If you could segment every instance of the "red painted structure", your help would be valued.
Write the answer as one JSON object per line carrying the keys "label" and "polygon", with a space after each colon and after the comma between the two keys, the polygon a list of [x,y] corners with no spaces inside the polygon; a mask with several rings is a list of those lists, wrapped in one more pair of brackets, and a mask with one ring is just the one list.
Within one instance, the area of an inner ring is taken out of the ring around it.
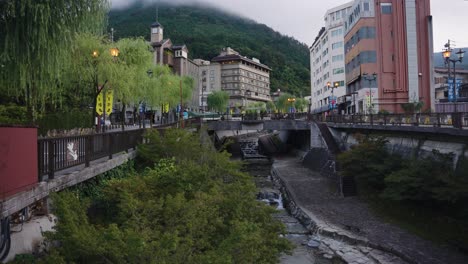
{"label": "red painted structure", "polygon": [[[393,113],[403,113],[402,104],[415,101],[424,101],[424,110],[431,107],[432,61],[432,18],[430,12],[430,0],[415,0],[414,26],[414,31],[407,23],[407,2],[394,0],[367,1],[361,0],[355,0],[354,10],[362,15],[355,18],[356,22],[350,27],[344,38],[345,44],[348,48],[345,58],[347,64],[357,57],[359,66],[347,71],[346,78],[349,96],[352,92],[367,88],[378,88],[378,95],[373,100],[378,108],[374,111],[383,110]],[[375,36],[359,39],[354,45],[353,39],[361,28],[375,28]],[[359,58],[359,53],[370,51],[376,52],[376,62],[367,62]],[[376,73],[376,82],[371,85],[363,78],[363,73],[371,74]],[[370,8],[373,13],[363,11],[365,2],[374,6]],[[409,50],[408,41],[412,42],[414,38],[417,50]],[[389,5],[392,10],[387,13],[382,12],[382,5]],[[412,60],[413,65],[409,65],[408,58]],[[353,43],[353,45],[346,45],[346,43]],[[413,76],[410,76],[409,72],[413,72]],[[350,13],[348,17],[354,14]]]}
{"label": "red painted structure", "polygon": [[0,127],[0,201],[8,197],[32,187],[38,182],[37,135],[37,127]]}

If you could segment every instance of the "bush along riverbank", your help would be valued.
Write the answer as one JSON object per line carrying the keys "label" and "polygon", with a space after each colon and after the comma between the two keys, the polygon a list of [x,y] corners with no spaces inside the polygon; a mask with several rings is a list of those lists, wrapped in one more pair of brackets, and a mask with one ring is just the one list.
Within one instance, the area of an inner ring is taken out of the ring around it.
{"label": "bush along riverbank", "polygon": [[137,164],[145,166],[140,170],[129,169],[124,176],[111,177],[98,187],[88,186],[85,190],[61,192],[53,197],[55,213],[59,219],[55,231],[46,235],[49,242],[54,245],[50,250],[50,254],[40,261],[48,263],[100,263],[104,262],[119,263],[275,263],[283,252],[291,252],[292,244],[280,235],[285,233],[284,225],[271,217],[275,210],[261,203],[256,200],[256,189],[251,177],[241,171],[241,164],[230,161],[229,154],[216,152],[209,144],[201,144],[201,135],[178,130],[167,130],[162,137],[157,131],[147,135],[148,144],[139,146]]}
{"label": "bush along riverbank", "polygon": [[466,206],[468,199],[468,163],[465,159],[457,162],[458,166],[454,169],[452,155],[439,153],[436,149],[428,157],[418,157],[404,158],[397,153],[391,153],[387,151],[385,138],[362,138],[360,144],[355,146],[349,151],[337,156],[342,176],[352,176],[356,179],[359,197],[369,203],[373,209],[388,222],[396,224],[405,229],[422,237],[433,241],[441,245],[457,249],[463,253],[468,255],[468,210]]}

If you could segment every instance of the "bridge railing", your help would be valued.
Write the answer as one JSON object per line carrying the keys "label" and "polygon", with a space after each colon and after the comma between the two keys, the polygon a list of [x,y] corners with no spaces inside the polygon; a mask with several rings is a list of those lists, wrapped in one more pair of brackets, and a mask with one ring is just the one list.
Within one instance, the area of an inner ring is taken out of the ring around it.
{"label": "bridge railing", "polygon": [[321,115],[311,115],[310,118],[317,121],[349,124],[372,125],[395,125],[402,126],[406,125],[417,126],[444,127],[459,128],[459,129],[468,128],[468,113],[459,113],[430,113],[426,114],[422,113],[410,114],[386,114],[362,115],[358,114],[354,115],[330,115],[325,117]]}
{"label": "bridge railing", "polygon": [[113,154],[135,148],[138,144],[142,142],[144,129],[136,129],[134,130],[120,131],[105,133],[77,136],[38,139],[38,161],[39,181],[43,180],[44,176],[48,175],[48,179],[53,179],[55,172],[83,164],[88,167],[91,161],[106,157],[112,158]]}

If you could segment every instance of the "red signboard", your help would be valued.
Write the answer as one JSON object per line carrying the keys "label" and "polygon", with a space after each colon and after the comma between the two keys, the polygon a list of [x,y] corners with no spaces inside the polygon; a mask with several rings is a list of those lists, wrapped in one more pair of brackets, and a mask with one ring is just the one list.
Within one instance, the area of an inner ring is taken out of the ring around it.
{"label": "red signboard", "polygon": [[38,181],[37,134],[37,128],[25,127],[0,127],[0,200],[3,200],[8,197],[25,190],[35,185]]}

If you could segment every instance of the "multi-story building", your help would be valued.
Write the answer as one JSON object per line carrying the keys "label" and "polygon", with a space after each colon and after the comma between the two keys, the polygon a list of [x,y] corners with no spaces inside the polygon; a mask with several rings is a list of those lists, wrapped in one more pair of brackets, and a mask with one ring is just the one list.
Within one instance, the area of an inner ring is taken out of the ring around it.
{"label": "multi-story building", "polygon": [[325,26],[319,32],[314,42],[310,48],[311,85],[311,111],[317,113],[329,111],[336,108],[335,112],[343,113],[349,111],[346,106],[346,99],[344,49],[344,24],[346,16],[351,7],[352,2],[350,2],[331,9],[327,11],[324,18],[325,22]]}
{"label": "multi-story building", "polygon": [[198,90],[198,103],[200,111],[207,111],[207,99],[208,95],[215,91],[221,91],[221,65],[218,63],[212,63],[209,61],[198,59],[193,60],[198,66],[199,82],[197,92]]}
{"label": "multi-story building", "polygon": [[164,39],[163,31],[164,29],[160,23],[156,21],[151,26],[151,37],[150,43],[153,48],[154,58],[154,64],[165,65],[171,68],[175,74],[182,76],[191,76],[194,80],[194,93],[191,101],[185,107],[198,110],[199,106],[198,101],[198,95],[199,69],[196,63],[188,58],[189,51],[186,45],[173,45],[171,39]]}
{"label": "multi-story building", "polygon": [[404,111],[400,104],[423,101],[425,109],[430,108],[434,109],[433,67],[432,26],[432,18],[430,14],[430,0],[407,0],[403,1],[391,0],[355,0],[346,18],[344,29],[345,37],[345,68],[348,100],[347,104],[356,107],[356,112],[363,113],[375,113],[379,111],[398,113]]}
{"label": "multi-story building", "polygon": [[219,64],[221,73],[221,90],[226,91],[230,97],[230,108],[239,107],[245,107],[252,102],[266,102],[271,101],[270,94],[270,78],[269,74],[271,70],[268,66],[261,64],[259,60],[255,58],[250,59],[241,55],[234,50],[228,47],[223,49],[220,55],[212,59],[211,63]]}
{"label": "multi-story building", "polygon": [[172,69],[174,73],[183,76],[191,76],[194,80],[194,86],[192,99],[186,107],[192,110],[199,111],[203,111],[207,110],[207,98],[210,93],[217,90],[224,90],[230,95],[229,105],[231,108],[238,107],[245,107],[251,102],[266,102],[271,100],[270,95],[270,78],[269,74],[271,70],[268,66],[261,64],[259,60],[254,58],[250,59],[241,55],[237,52],[229,47],[222,50],[221,54],[210,61],[198,59],[193,61],[188,58],[189,51],[186,45],[173,45],[170,39],[163,39],[163,26],[158,22],[151,24],[151,44],[154,54],[154,64],[166,65]]}
{"label": "multi-story building", "polygon": [[[444,103],[449,101],[449,95],[448,97],[449,92],[448,79],[448,69],[446,68],[435,67],[434,70],[435,99],[436,104],[439,103]],[[459,88],[457,95],[457,102],[468,102],[468,70],[464,69],[456,69],[455,74],[455,78],[462,84]],[[451,78],[453,78],[453,69],[451,69]]]}

